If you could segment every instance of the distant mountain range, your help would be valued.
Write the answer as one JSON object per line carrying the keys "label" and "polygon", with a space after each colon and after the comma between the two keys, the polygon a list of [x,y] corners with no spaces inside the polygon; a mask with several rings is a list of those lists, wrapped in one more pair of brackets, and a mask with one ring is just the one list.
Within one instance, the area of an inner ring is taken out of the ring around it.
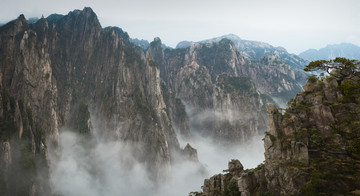
{"label": "distant mountain range", "polygon": [[195,42],[183,41],[177,44],[176,48],[185,48],[194,43],[205,43],[211,41],[218,42],[223,39],[228,39],[232,41],[237,49],[239,50],[241,54],[250,59],[256,62],[260,57],[270,55],[270,54],[279,56],[281,60],[288,64],[293,68],[298,69],[302,69],[308,62],[296,55],[288,53],[285,48],[281,47],[275,47],[267,43],[256,41],[244,40],[233,34],[229,34],[218,37],[201,41],[199,42]]}
{"label": "distant mountain range", "polygon": [[344,57],[350,59],[360,59],[360,47],[356,45],[349,43],[342,43],[340,44],[336,44],[328,45],[324,48],[322,48],[318,50],[314,49],[310,49],[303,52],[298,55],[301,57],[309,61],[319,60],[326,59],[324,60],[333,59],[337,57]]}

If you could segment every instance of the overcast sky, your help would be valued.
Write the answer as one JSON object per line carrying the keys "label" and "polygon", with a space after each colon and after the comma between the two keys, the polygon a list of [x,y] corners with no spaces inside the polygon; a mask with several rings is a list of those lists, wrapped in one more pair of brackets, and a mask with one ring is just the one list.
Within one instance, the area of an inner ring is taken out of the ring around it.
{"label": "overcast sky", "polygon": [[0,0],[1,4],[0,11],[0,23],[4,23],[15,18],[20,14],[24,14],[26,18],[46,16],[52,13],[65,14],[75,9],[82,9],[86,6],[91,7],[97,15],[103,27],[110,26],[117,26],[128,32],[130,37],[145,39],[151,41],[155,37],[160,37],[163,43],[173,47],[179,42],[184,40],[193,41],[198,41],[231,33],[235,34],[243,39],[267,42],[275,46],[283,46],[290,52],[296,54],[310,48],[318,49],[330,44],[349,42],[360,46],[360,0],[227,0],[103,0],[99,1],[91,0],[64,0],[60,1],[50,0]]}

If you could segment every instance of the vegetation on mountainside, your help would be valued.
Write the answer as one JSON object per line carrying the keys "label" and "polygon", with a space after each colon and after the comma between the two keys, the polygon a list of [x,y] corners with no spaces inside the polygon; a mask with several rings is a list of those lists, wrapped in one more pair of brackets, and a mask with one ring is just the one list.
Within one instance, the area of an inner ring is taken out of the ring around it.
{"label": "vegetation on mountainside", "polygon": [[[360,188],[360,127],[360,115],[359,111],[360,91],[360,82],[359,61],[342,58],[336,58],[335,60],[325,61],[324,60],[311,62],[305,69],[305,71],[324,70],[330,75],[318,78],[314,75],[309,77],[309,82],[315,87],[313,91],[305,91],[303,94],[305,99],[313,97],[322,97],[322,104],[329,107],[334,116],[334,123],[329,123],[331,131],[320,130],[313,124],[302,123],[302,127],[301,131],[296,133],[296,140],[309,140],[309,151],[310,163],[308,167],[301,167],[301,169],[306,171],[309,175],[309,181],[301,189],[304,195],[311,195],[348,194],[352,191]],[[340,97],[334,103],[326,99],[324,88],[324,80],[330,81],[335,79],[338,85],[327,87],[340,93]],[[308,111],[311,106],[305,104],[298,106],[296,103],[294,110],[283,117],[291,119],[291,115],[296,115],[303,109]],[[294,106],[294,100],[289,104]]]}
{"label": "vegetation on mountainside", "polygon": [[251,89],[253,86],[252,82],[249,78],[245,77],[237,77],[231,76],[224,74],[221,75],[220,74],[217,80],[217,84],[218,86],[222,86],[227,93],[232,93],[237,91],[242,92],[249,92],[250,94]]}
{"label": "vegetation on mountainside", "polygon": [[231,41],[227,39],[223,39],[218,43],[214,43],[214,44],[210,46],[206,44],[201,44],[201,48],[198,52],[197,59],[199,64],[204,66],[208,68],[213,81],[215,81],[216,77],[216,75],[223,73],[230,72],[232,72],[232,68],[227,64],[229,64],[228,62],[231,58],[232,54],[232,50],[228,48],[231,47],[232,43]]}
{"label": "vegetation on mountainside", "polygon": [[350,60],[345,58],[341,58],[339,57],[332,60],[322,60],[314,61],[309,63],[304,70],[305,71],[312,71],[319,70],[326,71],[330,76],[334,77],[339,81],[343,81],[345,78],[349,80],[358,80],[360,75],[359,68],[360,70],[360,61],[356,60]]}
{"label": "vegetation on mountainside", "polygon": [[240,196],[241,194],[238,189],[237,181],[234,179],[229,182],[229,183],[225,185],[223,193],[223,196]]}

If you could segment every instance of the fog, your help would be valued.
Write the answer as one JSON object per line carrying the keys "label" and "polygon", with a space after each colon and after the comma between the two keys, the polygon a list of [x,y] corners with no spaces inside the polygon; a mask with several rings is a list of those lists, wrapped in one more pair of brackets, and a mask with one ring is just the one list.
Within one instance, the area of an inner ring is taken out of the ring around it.
{"label": "fog", "polygon": [[196,137],[199,139],[195,139],[193,147],[197,149],[198,153],[199,161],[204,164],[205,168],[209,172],[211,176],[215,174],[222,173],[223,170],[227,169],[228,163],[231,159],[238,159],[243,165],[245,169],[255,168],[258,165],[264,161],[264,147],[262,139],[265,136],[255,136],[250,140],[243,144],[235,145],[224,147],[214,143],[211,139],[202,138],[198,136]]}
{"label": "fog", "polygon": [[89,148],[89,144],[83,143],[81,136],[64,129],[60,135],[59,153],[60,157],[56,157],[51,153],[49,153],[51,178],[55,194],[64,195],[87,195],[91,196],[104,195],[180,195],[187,195],[192,191],[200,191],[204,179],[221,172],[227,168],[227,164],[229,160],[236,158],[240,160],[246,169],[255,167],[264,160],[263,155],[263,145],[260,137],[255,138],[247,144],[236,146],[232,148],[222,148],[212,143],[211,140],[197,137],[193,145],[198,151],[199,160],[204,166],[207,172],[202,174],[200,166],[189,161],[180,161],[173,164],[170,176],[163,182],[160,181],[158,185],[150,180],[144,165],[136,161],[131,153],[131,147],[127,147],[123,143],[119,142],[97,143]]}
{"label": "fog", "polygon": [[[232,159],[239,159],[245,168],[253,168],[264,161],[264,149],[262,139],[263,136],[257,136],[243,144],[229,147],[222,147],[215,143],[209,138],[205,138],[194,133],[190,145],[197,149],[200,164],[189,161],[185,161],[177,155],[172,154],[174,156],[169,175],[164,179],[154,182],[150,179],[149,174],[144,163],[139,162],[132,153],[133,146],[130,146],[126,143],[119,141],[108,141],[101,139],[101,130],[94,129],[91,137],[77,134],[69,129],[63,128],[60,133],[60,141],[57,149],[50,149],[48,154],[52,187],[55,195],[87,195],[91,196],[104,195],[131,195],[135,196],[146,195],[159,195],[186,196],[193,191],[201,191],[204,180],[227,169],[227,164]],[[182,148],[189,142],[182,139],[178,136],[181,147]]]}

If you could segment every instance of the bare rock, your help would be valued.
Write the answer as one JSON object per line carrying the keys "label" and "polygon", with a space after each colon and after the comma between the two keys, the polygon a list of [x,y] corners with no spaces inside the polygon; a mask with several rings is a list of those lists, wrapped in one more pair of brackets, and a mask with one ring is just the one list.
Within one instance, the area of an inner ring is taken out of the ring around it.
{"label": "bare rock", "polygon": [[232,160],[228,163],[228,167],[229,173],[233,176],[239,176],[240,174],[243,170],[243,166],[240,162],[239,160]]}
{"label": "bare rock", "polygon": [[199,162],[197,152],[198,151],[194,148],[190,146],[192,145],[188,144],[184,147],[183,152],[183,154],[187,159],[192,161],[195,162]]}

